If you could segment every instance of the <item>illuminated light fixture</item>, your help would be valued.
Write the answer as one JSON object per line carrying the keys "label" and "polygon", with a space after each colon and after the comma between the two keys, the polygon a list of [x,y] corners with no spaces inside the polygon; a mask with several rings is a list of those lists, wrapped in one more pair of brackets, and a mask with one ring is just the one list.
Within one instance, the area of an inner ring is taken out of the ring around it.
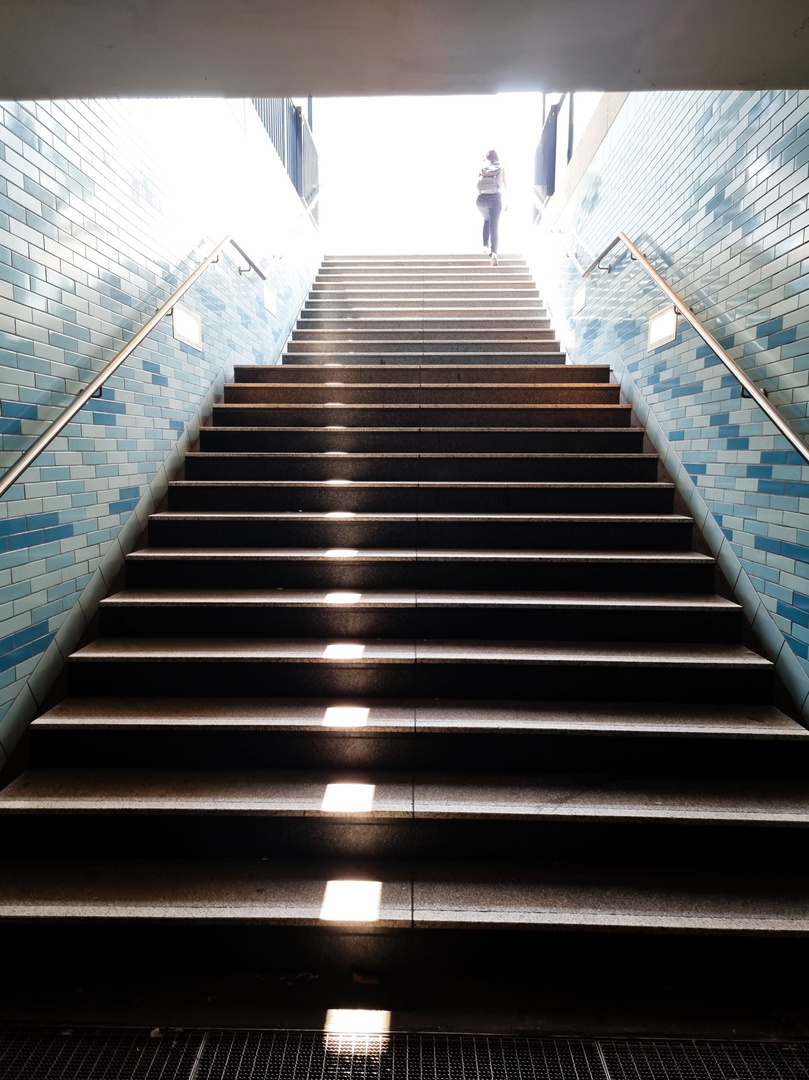
{"label": "illuminated light fixture", "polygon": [[343,783],[333,783],[327,785],[322,802],[321,809],[326,812],[343,813],[363,813],[371,811],[375,792],[375,785],[369,784]]}
{"label": "illuminated light fixture", "polygon": [[648,349],[655,349],[674,340],[677,333],[677,312],[673,305],[662,310],[649,319]]}
{"label": "illuminated light fixture", "polygon": [[328,407],[344,407],[345,403],[337,401],[331,401],[323,403]]}
{"label": "illuminated light fixture", "polygon": [[345,383],[337,381],[332,381],[324,383],[324,385],[329,386],[338,386],[345,385]]}
{"label": "illuminated light fixture", "polygon": [[346,430],[348,425],[326,425],[325,428],[327,430]]}
{"label": "illuminated light fixture", "polygon": [[335,362],[331,362],[324,365],[326,367],[339,367],[343,366],[342,363]]}
{"label": "illuminated light fixture", "polygon": [[365,644],[341,643],[327,645],[322,656],[328,658],[350,659],[361,658],[364,654],[365,648]]}
{"label": "illuminated light fixture", "polygon": [[359,553],[359,549],[338,548],[326,550],[325,555],[327,557],[337,558],[348,557],[356,557]]}
{"label": "illuminated light fixture", "polygon": [[327,882],[320,912],[320,920],[355,922],[373,922],[378,920],[380,911],[381,901],[382,883],[377,881],[353,880],[332,880]]}
{"label": "illuminated light fixture", "polygon": [[325,513],[325,517],[342,518],[350,518],[356,516],[356,512],[342,511],[330,511]]}
{"label": "illuminated light fixture", "polygon": [[333,727],[363,727],[367,725],[370,709],[365,707],[345,706],[333,706],[326,708],[322,722],[322,726]]}
{"label": "illuminated light fixture", "polygon": [[363,593],[344,591],[334,591],[336,592],[327,593],[325,597],[325,602],[335,604],[350,604],[360,602]]}
{"label": "illuminated light fixture", "polygon": [[326,1033],[336,1035],[340,1034],[347,1035],[381,1035],[386,1034],[390,1031],[391,1012],[379,1010],[347,1009],[328,1009],[324,1029]]}
{"label": "illuminated light fixture", "polygon": [[347,456],[348,452],[345,451],[333,450],[331,451],[326,451],[325,454],[327,456]]}
{"label": "illuminated light fixture", "polygon": [[336,478],[325,480],[325,484],[334,485],[348,485],[352,483],[352,481],[348,479]]}
{"label": "illuminated light fixture", "polygon": [[173,338],[198,350],[202,348],[201,331],[201,319],[185,307],[175,304],[172,309],[172,316]]}

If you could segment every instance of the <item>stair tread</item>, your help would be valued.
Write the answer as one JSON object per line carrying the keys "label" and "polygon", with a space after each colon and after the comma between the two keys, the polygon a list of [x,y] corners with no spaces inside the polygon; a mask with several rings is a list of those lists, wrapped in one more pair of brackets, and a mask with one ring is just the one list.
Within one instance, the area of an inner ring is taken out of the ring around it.
{"label": "stair tread", "polygon": [[616,514],[612,513],[581,513],[577,514],[555,513],[542,514],[530,513],[504,513],[478,514],[462,512],[446,514],[417,512],[316,511],[290,511],[163,511],[150,515],[150,521],[198,522],[202,521],[279,522],[343,521],[358,524],[369,522],[452,523],[475,524],[493,522],[503,524],[518,523],[541,524],[637,524],[641,523],[692,526],[692,518],[674,513],[658,514],[645,512]]}
{"label": "stair tread", "polygon": [[420,607],[436,608],[465,606],[558,609],[599,609],[719,611],[735,612],[741,610],[737,603],[713,594],[666,593],[550,592],[411,589],[364,589],[360,592],[343,590],[288,588],[197,588],[178,589],[127,588],[101,601],[102,609],[148,606],[220,606],[271,607],[275,606],[322,607],[348,606],[352,608],[387,607],[405,608]]}
{"label": "stair tread", "polygon": [[374,562],[433,561],[467,561],[522,562],[526,563],[563,562],[585,563],[612,562],[663,565],[674,563],[713,564],[715,560],[710,556],[692,551],[576,551],[571,549],[530,551],[488,549],[440,550],[394,549],[240,548],[169,548],[149,547],[132,552],[126,558],[131,561],[145,561],[197,559],[212,559],[223,562],[231,560],[287,561],[294,560],[323,560],[334,561],[349,560],[353,563]]}
{"label": "stair tread", "polygon": [[[671,735],[693,738],[710,737],[800,741],[809,738],[809,731],[771,705],[704,705],[699,703],[501,702],[357,699],[353,704],[369,709],[362,726],[338,729],[349,737],[383,731],[477,733],[564,733],[662,736]],[[338,730],[326,724],[326,710],[335,704],[334,699],[232,698],[223,700],[208,698],[67,697],[34,721],[36,730],[103,728],[115,729],[175,727],[199,729],[312,731],[317,729]]]}
{"label": "stair tread", "polygon": [[[673,821],[809,825],[809,785],[799,780],[712,777],[566,774],[439,774],[350,771],[338,768],[317,771],[256,769],[101,768],[31,768],[0,792],[0,813],[63,813],[67,812],[253,814],[371,821],[388,818],[421,819],[456,818],[534,820],[549,818],[567,820]],[[347,806],[327,798],[327,785],[364,784],[367,802]]]}
{"label": "stair tread", "polygon": [[[702,643],[697,644],[632,642],[548,641],[520,641],[355,639],[335,642],[328,639],[278,639],[249,637],[229,639],[181,638],[120,638],[97,639],[70,655],[72,662],[217,659],[250,662],[282,661],[327,664],[413,664],[475,663],[482,664],[586,665],[651,666],[667,668],[687,666],[771,669],[772,662],[741,645]],[[346,644],[362,646],[363,652],[346,656],[327,649]]]}
{"label": "stair tread", "polygon": [[463,453],[415,452],[372,453],[351,451],[344,452],[326,451],[297,452],[283,451],[268,452],[236,451],[197,451],[186,454],[186,460],[237,460],[242,458],[264,460],[327,460],[336,463],[337,459],[360,460],[398,459],[459,460],[476,460],[481,459],[575,461],[582,459],[598,460],[657,461],[657,455],[644,453],[527,453],[502,453],[475,452]]}
{"label": "stair tread", "polygon": [[762,875],[752,870],[731,871],[682,866],[672,870],[568,864],[370,863],[354,871],[354,879],[380,883],[366,912],[351,908],[339,919],[322,919],[326,884],[346,875],[339,865],[323,861],[286,862],[252,859],[72,859],[7,860],[0,871],[0,919],[113,919],[119,921],[176,919],[210,923],[229,922],[263,925],[409,927],[642,929],[681,932],[806,934],[809,930],[809,875],[803,873]]}
{"label": "stair tread", "polygon": [[333,382],[267,383],[259,381],[254,383],[246,382],[226,383],[226,389],[247,389],[258,388],[263,390],[269,387],[277,389],[303,390],[332,388],[337,387],[348,390],[380,389],[389,390],[421,390],[428,392],[435,390],[451,390],[455,392],[462,392],[467,389],[480,390],[493,390],[512,389],[522,391],[534,388],[544,390],[564,390],[574,393],[581,389],[590,390],[618,389],[616,384],[604,382],[563,382],[559,383],[541,382],[536,384],[496,382],[460,382],[442,383],[432,381],[426,384],[369,382],[363,383],[344,383],[337,381]]}
{"label": "stair tread", "polygon": [[[170,487],[183,488],[239,488],[256,487],[266,489],[297,487],[312,489],[332,488],[342,486],[358,489],[407,490],[416,488],[445,489],[467,489],[590,490],[674,491],[674,484],[657,481],[585,481],[459,480],[349,480],[345,479],[325,480],[298,479],[248,480],[231,479],[225,480],[206,479],[202,480],[178,480],[170,482]],[[339,459],[335,458],[335,471],[339,471]]]}

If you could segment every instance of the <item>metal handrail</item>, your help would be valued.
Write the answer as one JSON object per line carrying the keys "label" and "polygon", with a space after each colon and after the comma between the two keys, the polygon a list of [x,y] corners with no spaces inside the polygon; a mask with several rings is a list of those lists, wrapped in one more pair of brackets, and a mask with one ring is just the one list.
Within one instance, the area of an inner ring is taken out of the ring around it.
{"label": "metal handrail", "polygon": [[765,395],[728,354],[655,269],[638,248],[623,232],[619,232],[587,267],[583,267],[557,231],[557,237],[568,255],[574,263],[582,279],[586,279],[593,271],[600,267],[601,262],[620,242],[628,249],[634,260],[638,262],[647,274],[673,304],[676,312],[686,320],[717,356],[722,363],[800,455],[809,465],[809,447],[799,434],[793,430],[776,409],[770,404]]}
{"label": "metal handrail", "polygon": [[135,349],[155,328],[187,291],[191,288],[229,242],[247,259],[253,269],[259,269],[227,234],[162,307],[118,353],[110,363],[80,392],[74,400],[4,475],[0,483],[0,499],[6,493],[46,448],[96,394],[115,371],[122,365]]}

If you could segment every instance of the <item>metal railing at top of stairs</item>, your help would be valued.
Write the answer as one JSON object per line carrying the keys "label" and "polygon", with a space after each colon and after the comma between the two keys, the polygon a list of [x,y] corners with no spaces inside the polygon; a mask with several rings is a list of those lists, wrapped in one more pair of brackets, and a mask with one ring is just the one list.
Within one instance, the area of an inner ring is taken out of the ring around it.
{"label": "metal railing at top of stairs", "polygon": [[137,347],[157,326],[166,315],[170,314],[174,306],[217,258],[224,247],[230,243],[248,264],[248,268],[239,268],[240,274],[254,270],[263,281],[267,278],[265,274],[231,236],[226,235],[185,281],[160,308],[157,312],[116,355],[113,359],[75,398],[4,475],[0,481],[0,498],[2,498],[47,447],[94,396],[98,396],[105,383],[126,360]]}
{"label": "metal railing at top of stairs", "polygon": [[633,242],[622,232],[618,232],[608,244],[588,266],[583,266],[557,230],[551,229],[565,252],[574,264],[583,280],[597,269],[610,269],[599,264],[620,243],[626,247],[634,261],[638,262],[649,277],[673,304],[676,313],[684,318],[710,348],[742,387],[746,396],[752,399],[805,461],[809,465],[809,447],[802,437],[796,432],[767,399],[765,394],[736,363],[703,324],[690,310],[677,293],[670,287]]}

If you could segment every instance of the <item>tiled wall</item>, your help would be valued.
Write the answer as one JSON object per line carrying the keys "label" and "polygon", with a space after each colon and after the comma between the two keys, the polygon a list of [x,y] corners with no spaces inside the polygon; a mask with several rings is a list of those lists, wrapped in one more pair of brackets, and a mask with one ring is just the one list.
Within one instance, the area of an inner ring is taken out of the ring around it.
{"label": "tiled wall", "polygon": [[277,361],[320,258],[318,239],[252,105],[243,101],[0,102],[0,464],[5,470],[75,395],[155,311],[222,236],[230,232],[268,275],[267,293],[256,273],[239,274],[243,262],[232,247],[185,296],[182,305],[202,317],[202,348],[198,350],[173,340],[171,319],[157,329],[0,502],[0,760],[12,748],[44,688],[120,564],[122,546],[131,545],[209,407],[212,387],[235,363]]}
{"label": "tiled wall", "polygon": [[586,266],[620,229],[631,238],[671,286],[800,433],[809,433],[809,92],[672,92],[629,95],[582,179],[564,206],[552,206],[535,233],[532,262],[573,363],[609,362],[658,447],[767,649],[806,713],[809,667],[809,469],[690,327],[681,319],[676,341],[651,352],[647,346],[648,317],[668,302],[622,247],[605,259],[611,270],[595,271],[587,280],[585,309],[573,314],[581,279],[559,244],[559,235]]}

